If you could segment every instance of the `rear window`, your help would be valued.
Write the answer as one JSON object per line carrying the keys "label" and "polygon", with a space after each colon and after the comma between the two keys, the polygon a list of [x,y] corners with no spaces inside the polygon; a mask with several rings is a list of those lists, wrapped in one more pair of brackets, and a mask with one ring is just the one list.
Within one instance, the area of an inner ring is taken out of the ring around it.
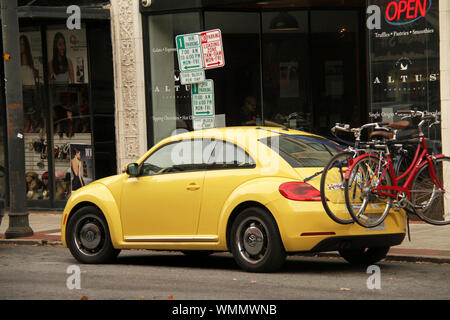
{"label": "rear window", "polygon": [[324,167],[334,155],[340,152],[339,145],[329,140],[312,136],[290,135],[280,135],[258,140],[263,143],[275,151],[293,167],[295,168],[302,167]]}

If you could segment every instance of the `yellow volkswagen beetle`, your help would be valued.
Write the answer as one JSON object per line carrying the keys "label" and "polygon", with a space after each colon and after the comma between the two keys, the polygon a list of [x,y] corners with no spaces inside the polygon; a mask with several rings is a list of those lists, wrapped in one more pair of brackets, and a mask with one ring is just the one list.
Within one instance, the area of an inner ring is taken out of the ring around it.
{"label": "yellow volkswagen beetle", "polygon": [[[68,201],[62,217],[62,241],[76,259],[83,263],[101,263],[113,260],[122,249],[177,250],[189,254],[231,251],[238,265],[247,271],[260,272],[274,271],[280,268],[288,254],[303,252],[338,251],[350,263],[371,264],[384,258],[390,247],[401,243],[405,237],[406,219],[401,212],[390,214],[381,226],[367,230],[355,224],[339,225],[327,216],[320,200],[320,171],[339,150],[335,143],[315,135],[295,130],[267,127],[229,127],[188,132],[166,138],[153,147],[135,163],[128,164],[122,174],[98,180],[74,192]],[[329,206],[343,205],[330,202]]]}

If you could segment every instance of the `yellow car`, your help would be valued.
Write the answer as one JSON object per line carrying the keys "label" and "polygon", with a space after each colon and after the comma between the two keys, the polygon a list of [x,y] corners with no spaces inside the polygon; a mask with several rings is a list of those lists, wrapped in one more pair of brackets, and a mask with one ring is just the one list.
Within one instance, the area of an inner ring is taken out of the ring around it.
{"label": "yellow car", "polygon": [[[238,265],[247,271],[260,272],[274,271],[280,268],[288,254],[307,252],[338,251],[349,263],[372,264],[384,258],[390,247],[401,243],[405,237],[406,221],[403,212],[392,212],[378,228],[366,229],[356,224],[341,225],[331,220],[325,212],[320,199],[320,174],[316,175],[339,150],[335,143],[315,135],[295,130],[269,127],[229,127],[188,132],[166,138],[153,147],[135,163],[128,164],[122,174],[98,180],[74,192],[68,201],[62,217],[62,242],[81,263],[101,263],[113,260],[122,249],[178,250],[188,254],[206,254],[222,251],[231,251]],[[331,202],[329,206],[340,206]]]}

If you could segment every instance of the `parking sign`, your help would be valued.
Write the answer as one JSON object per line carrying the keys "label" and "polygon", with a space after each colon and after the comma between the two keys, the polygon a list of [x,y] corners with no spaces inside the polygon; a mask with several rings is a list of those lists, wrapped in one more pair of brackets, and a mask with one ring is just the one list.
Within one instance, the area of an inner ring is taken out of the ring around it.
{"label": "parking sign", "polygon": [[200,40],[200,36],[197,32],[192,34],[180,35],[176,37],[176,42],[178,58],[179,63],[180,71],[188,71],[202,69],[204,68]]}
{"label": "parking sign", "polygon": [[214,68],[223,67],[225,63],[223,49],[222,38],[220,29],[216,29],[207,31],[200,33],[203,62],[205,69],[210,69]]}
{"label": "parking sign", "polygon": [[215,115],[214,100],[214,85],[213,80],[208,79],[201,83],[191,84],[191,89],[192,117],[200,117],[213,116]]}

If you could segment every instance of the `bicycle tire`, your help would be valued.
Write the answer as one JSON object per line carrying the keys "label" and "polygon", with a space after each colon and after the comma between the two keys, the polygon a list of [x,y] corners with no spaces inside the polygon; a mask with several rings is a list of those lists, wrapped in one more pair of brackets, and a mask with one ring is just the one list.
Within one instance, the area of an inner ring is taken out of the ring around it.
{"label": "bicycle tire", "polygon": [[[449,225],[450,223],[450,157],[437,158],[433,163],[436,175],[444,189],[443,191],[434,183],[429,173],[429,165],[428,163],[421,168],[414,178],[411,188],[411,201],[415,207],[413,211],[422,220],[433,225]],[[444,181],[444,177],[448,177],[448,181]]]}
{"label": "bicycle tire", "polygon": [[[374,175],[374,173],[379,173],[379,158],[373,155],[369,155],[356,160],[349,172],[344,181],[344,191],[347,208],[353,219],[356,222],[361,226],[367,228],[373,228],[381,224],[387,216],[394,200],[390,197],[381,197],[371,192],[375,185],[391,186],[391,180],[388,173],[384,174],[381,181],[378,182],[379,178]],[[370,212],[365,213],[370,204]],[[354,208],[360,208],[356,213]],[[383,202],[379,203],[381,199]]]}
{"label": "bicycle tire", "polygon": [[348,167],[348,159],[354,157],[355,153],[348,151],[344,151],[333,156],[325,167],[321,177],[320,186],[321,201],[325,211],[330,218],[337,223],[342,224],[348,224],[355,223],[350,213],[334,213],[329,206],[330,198],[333,203],[345,203],[345,196],[343,192],[343,186],[345,174],[344,170]]}

